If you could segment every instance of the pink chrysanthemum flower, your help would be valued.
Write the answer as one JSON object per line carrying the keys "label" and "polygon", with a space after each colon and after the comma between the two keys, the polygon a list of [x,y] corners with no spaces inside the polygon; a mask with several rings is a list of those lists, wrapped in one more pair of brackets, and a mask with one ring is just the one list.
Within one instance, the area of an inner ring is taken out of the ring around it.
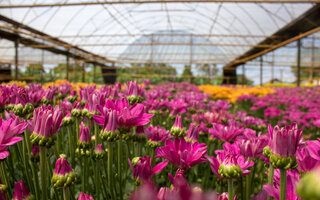
{"label": "pink chrysanthemum flower", "polygon": [[301,146],[302,136],[302,130],[297,128],[297,126],[294,122],[291,126],[287,126],[285,127],[279,128],[279,126],[275,126],[273,129],[269,124],[268,130],[269,128],[270,140],[269,145],[271,152],[270,157],[270,161],[275,168],[285,169],[289,169],[296,166],[295,158],[296,156],[296,152],[299,146]]}
{"label": "pink chrysanthemum flower", "polygon": [[62,124],[63,114],[58,105],[54,108],[52,108],[50,104],[49,106],[44,105],[34,110],[33,114],[33,118],[31,119],[30,124],[33,129],[33,133],[35,137],[40,136],[44,138],[49,138],[53,136],[59,131],[60,127]]}
{"label": "pink chrysanthemum flower", "polygon": [[156,154],[157,152],[156,158],[165,158],[175,166],[176,166],[182,169],[189,168],[190,168],[200,163],[206,162],[206,159],[202,157],[207,153],[207,148],[206,144],[200,144],[197,142],[192,143],[188,142],[186,142],[184,138],[178,139],[180,138],[175,138],[174,141],[170,140],[165,141],[165,146],[156,148]]}
{"label": "pink chrysanthemum flower", "polygon": [[167,166],[168,162],[168,161],[161,162],[152,168],[151,163],[152,165],[152,160],[151,156],[146,156],[142,157],[137,157],[132,159],[132,162],[129,158],[128,160],[131,170],[135,179],[137,179],[140,181],[150,181],[153,176],[161,171]]}
{"label": "pink chrysanthemum flower", "polygon": [[[299,173],[296,171],[289,171],[288,169],[287,174],[287,179],[286,196],[285,200],[300,200],[295,191],[296,191],[296,185],[299,180]],[[280,170],[278,169],[276,169],[274,173],[273,186],[271,186],[268,184],[264,185],[264,189],[268,194],[270,196],[278,200],[280,199]]]}
{"label": "pink chrysanthemum flower", "polygon": [[27,189],[24,183],[24,180],[23,180],[19,182],[16,182],[14,183],[15,187],[14,193],[12,199],[13,200],[31,200],[32,198],[32,196]]}
{"label": "pink chrysanthemum flower", "polygon": [[169,131],[162,127],[158,126],[154,127],[152,125],[144,129],[144,132],[148,140],[147,144],[152,147],[156,147],[160,146],[163,142],[172,137],[169,133]]}
{"label": "pink chrysanthemum flower", "polygon": [[86,126],[82,121],[80,125],[79,141],[81,143],[89,143],[91,140],[90,132],[90,128]]}
{"label": "pink chrysanthemum flower", "polygon": [[301,172],[306,172],[310,171],[318,166],[320,166],[320,142],[318,141],[306,141],[306,145],[300,149],[297,150],[296,157],[298,165],[298,170]]}
{"label": "pink chrysanthemum flower", "polygon": [[54,173],[52,177],[51,182],[54,187],[66,187],[71,185],[75,183],[77,179],[77,176],[75,172],[74,172],[66,158],[65,159],[64,155],[60,155],[60,158],[56,161]]}
{"label": "pink chrysanthemum flower", "polygon": [[88,194],[82,193],[84,192],[81,192],[78,198],[78,200],[94,200],[93,197]]}
{"label": "pink chrysanthemum flower", "polygon": [[211,135],[210,137],[213,138],[215,138],[221,141],[226,142],[233,142],[237,137],[243,133],[243,129],[232,125],[230,126],[226,126],[219,124],[218,124],[210,131]]}
{"label": "pink chrysanthemum flower", "polygon": [[2,120],[4,119],[0,118],[0,160],[2,160],[9,156],[11,154],[5,149],[8,147],[15,144],[20,141],[24,139],[20,137],[14,137],[17,135],[25,131],[27,125],[24,121],[20,121],[18,117],[14,118],[16,119],[12,119]]}
{"label": "pink chrysanthemum flower", "polygon": [[185,135],[186,133],[185,127],[184,129],[182,122],[182,119],[180,115],[177,115],[174,123],[170,130],[170,134],[176,137],[180,137]]}
{"label": "pink chrysanthemum flower", "polygon": [[207,155],[206,157],[209,161],[212,172],[220,179],[227,178],[237,178],[241,176],[245,176],[251,172],[247,169],[255,164],[248,157],[246,161],[244,157],[240,154],[240,152],[239,148],[236,143],[232,145],[229,143],[225,143],[223,146],[224,150],[216,150],[215,152],[217,156],[216,155],[216,159],[214,156],[211,157]]}

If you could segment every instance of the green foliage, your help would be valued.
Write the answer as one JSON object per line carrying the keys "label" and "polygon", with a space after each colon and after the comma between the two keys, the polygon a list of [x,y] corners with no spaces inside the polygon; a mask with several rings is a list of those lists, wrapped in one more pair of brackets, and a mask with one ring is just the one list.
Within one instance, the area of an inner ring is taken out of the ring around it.
{"label": "green foliage", "polygon": [[250,79],[246,76],[245,76],[243,81],[243,76],[244,75],[241,74],[237,75],[237,83],[238,85],[242,85],[244,80],[244,84],[250,86],[252,86],[254,82],[254,81]]}
{"label": "green foliage", "polygon": [[165,64],[153,64],[151,67],[150,64],[131,64],[131,67],[129,67],[121,68],[117,69],[117,81],[122,83],[125,82],[129,81],[136,80],[140,82],[145,79],[150,79],[152,84],[155,84],[161,82],[174,81],[176,80],[175,75],[176,77],[176,69],[173,67],[169,65]]}

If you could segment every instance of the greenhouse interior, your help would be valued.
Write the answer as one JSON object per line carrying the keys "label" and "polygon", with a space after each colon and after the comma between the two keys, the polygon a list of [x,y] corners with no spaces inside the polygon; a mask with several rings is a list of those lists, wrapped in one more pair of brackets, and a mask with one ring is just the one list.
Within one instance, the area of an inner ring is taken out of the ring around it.
{"label": "greenhouse interior", "polygon": [[320,200],[320,0],[40,0],[0,0],[0,200],[108,200]]}

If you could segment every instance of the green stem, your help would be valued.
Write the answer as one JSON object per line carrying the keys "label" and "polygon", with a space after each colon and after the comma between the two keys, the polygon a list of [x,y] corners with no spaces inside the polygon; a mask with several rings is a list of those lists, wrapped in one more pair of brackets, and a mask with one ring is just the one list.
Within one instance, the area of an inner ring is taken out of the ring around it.
{"label": "green stem", "polygon": [[89,183],[88,185],[89,181],[89,174],[88,170],[89,172],[88,167],[89,169],[88,159],[89,158],[85,157],[85,164],[84,168],[85,166],[84,170],[85,168],[84,172],[85,172],[84,176],[85,180],[84,178],[85,182],[85,187],[86,191],[88,191]]}
{"label": "green stem", "polygon": [[244,195],[243,182],[243,178],[241,175],[240,181],[240,185],[241,195],[241,199],[244,199]]}
{"label": "green stem", "polygon": [[76,133],[76,138],[79,138],[79,127],[80,129],[79,125],[80,123],[78,118],[75,119]]}
{"label": "green stem", "polygon": [[61,132],[60,134],[55,135],[57,136],[57,140],[56,145],[57,153],[60,154],[61,150],[60,148],[61,144],[60,146],[61,140],[61,135],[60,137]]}
{"label": "green stem", "polygon": [[250,184],[251,191],[250,192],[252,192],[252,191],[255,192],[251,189],[254,188],[254,184],[253,186],[254,182],[255,175],[257,163],[256,160],[254,161],[255,163],[253,166],[253,167],[251,175],[251,186]]}
{"label": "green stem", "polygon": [[42,189],[42,194],[41,199],[48,199],[47,190],[48,192],[47,183],[48,183],[47,178],[48,177],[47,174],[47,151],[46,147],[40,147],[40,174]]}
{"label": "green stem", "polygon": [[4,162],[6,161],[0,161],[1,178],[2,182],[3,180],[4,185],[6,185],[10,194],[11,194],[12,190],[11,192],[11,188],[8,181],[7,172],[5,169],[5,164]]}
{"label": "green stem", "polygon": [[284,169],[280,169],[280,200],[285,200],[286,198],[286,193],[287,187],[286,189],[287,181],[287,171]]}
{"label": "green stem", "polygon": [[271,186],[273,186],[273,182],[274,172],[274,168],[271,163],[269,167],[268,178],[268,184]]}
{"label": "green stem", "polygon": [[233,180],[232,179],[228,179],[228,200],[233,200]]}
{"label": "green stem", "polygon": [[68,135],[69,147],[69,151],[71,159],[71,165],[74,169],[75,165],[75,153],[74,146],[73,137],[70,129],[72,128],[69,125],[67,128]]}
{"label": "green stem", "polygon": [[85,171],[86,167],[86,160],[87,160],[86,156],[83,156],[82,159],[82,170],[81,168],[82,176],[82,190],[85,194],[86,190],[87,187],[86,186],[86,179],[85,181],[86,177],[85,179],[86,174],[85,176],[86,170]]}
{"label": "green stem", "polygon": [[[25,141],[22,141],[22,149],[23,163],[24,169],[23,169],[25,174],[27,187],[32,189],[32,184],[30,182],[31,180],[29,172],[28,161],[27,154],[28,154],[26,146],[26,142]],[[25,140],[26,136],[25,134],[24,136],[24,140]]]}
{"label": "green stem", "polygon": [[120,200],[123,200],[122,182],[122,171],[121,167],[122,159],[122,137],[120,136],[118,143],[118,168],[119,184],[120,188],[119,186],[120,196]]}
{"label": "green stem", "polygon": [[[273,168],[272,164],[270,164],[268,174],[268,184],[271,186],[273,186],[273,182],[274,172],[274,166]],[[273,198],[270,196],[268,196],[268,200],[270,200]]]}
{"label": "green stem", "polygon": [[31,151],[32,151],[31,147],[30,134],[28,130],[26,130],[25,133],[25,141],[27,148],[29,158],[29,162],[30,162],[33,179],[33,185],[35,193],[36,200],[37,199],[41,198],[40,197],[39,182],[36,180],[38,180],[38,176],[35,170],[35,168],[34,163],[31,162],[30,161],[31,155],[32,157]]}
{"label": "green stem", "polygon": [[100,162],[98,159],[95,163],[93,162],[95,164],[94,167],[95,171],[94,169],[95,181],[95,190],[96,194],[95,199],[99,200],[100,198],[100,178],[98,174],[100,174],[99,169]]}
{"label": "green stem", "polygon": [[99,132],[98,134],[99,127],[97,123],[94,123],[94,131],[96,140],[95,141],[95,145],[96,147],[99,143],[100,145],[100,141]]}
{"label": "green stem", "polygon": [[108,184],[111,196],[111,199],[115,200],[114,196],[113,187],[114,184],[112,184],[113,175],[112,172],[113,152],[113,144],[114,143],[110,142],[108,144],[108,161],[107,165],[108,173],[107,171],[108,177]]}
{"label": "green stem", "polygon": [[69,187],[63,187],[63,199],[66,200],[70,200],[70,191]]}
{"label": "green stem", "polygon": [[251,190],[251,179],[250,175],[252,174],[248,174],[246,177],[246,200],[250,200]]}

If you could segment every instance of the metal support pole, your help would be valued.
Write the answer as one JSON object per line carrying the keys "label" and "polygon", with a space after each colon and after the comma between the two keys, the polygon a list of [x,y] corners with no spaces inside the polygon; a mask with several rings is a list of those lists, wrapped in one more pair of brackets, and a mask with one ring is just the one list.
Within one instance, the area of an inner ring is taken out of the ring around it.
{"label": "metal support pole", "polygon": [[69,53],[66,57],[66,79],[69,80]]}
{"label": "metal support pole", "polygon": [[96,83],[96,64],[93,64],[93,80],[94,78],[93,83]]}
{"label": "metal support pole", "polygon": [[82,82],[85,82],[85,63],[83,63],[82,66]]}
{"label": "metal support pole", "polygon": [[272,79],[271,77],[271,83],[275,82],[274,81],[274,62],[275,64],[274,58],[275,60],[274,54],[274,50],[272,53],[272,60],[271,71],[271,75]]}
{"label": "metal support pole", "polygon": [[260,56],[260,86],[264,85],[263,84],[263,58],[264,57]]}
{"label": "metal support pole", "polygon": [[243,86],[246,85],[245,74],[245,66],[243,63],[242,68],[242,84]]}
{"label": "metal support pole", "polygon": [[19,58],[18,60],[19,56],[18,58],[19,54],[18,55],[19,51],[18,53],[19,43],[19,39],[16,39],[14,43],[15,49],[15,80],[18,80],[18,72]]}
{"label": "metal support pole", "polygon": [[312,50],[311,55],[312,53],[311,62],[310,77],[310,81],[309,81],[312,85],[313,83],[314,75],[314,71],[315,55],[315,37],[313,34],[312,39],[312,47],[311,52]]}
{"label": "metal support pole", "polygon": [[193,57],[193,38],[191,33],[190,36],[190,74],[188,74],[189,78],[189,80],[190,84],[192,80],[191,79],[191,71],[192,65],[193,59],[192,61]]}
{"label": "metal support pole", "polygon": [[301,76],[300,78],[301,74],[300,72],[301,70],[301,43],[300,39],[298,40],[297,41],[297,49],[298,47],[297,52],[297,86],[300,87],[300,82]]}

